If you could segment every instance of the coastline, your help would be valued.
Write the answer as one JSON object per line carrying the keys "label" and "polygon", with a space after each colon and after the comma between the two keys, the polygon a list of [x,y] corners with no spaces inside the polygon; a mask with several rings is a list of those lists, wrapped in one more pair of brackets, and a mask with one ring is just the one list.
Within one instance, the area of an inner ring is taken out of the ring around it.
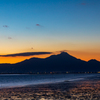
{"label": "coastline", "polygon": [[99,97],[100,99],[100,76],[94,77],[92,77],[84,80],[74,81],[70,81],[55,83],[44,84],[34,85],[30,85],[22,87],[5,88],[1,89],[0,90],[0,100],[6,100],[4,99],[9,100],[81,100],[79,99],[87,100],[91,100],[89,99],[96,100],[100,100]]}
{"label": "coastline", "polygon": [[[55,99],[56,100],[61,100],[61,98],[64,100],[66,99],[64,98],[70,98],[68,90],[72,88],[75,84],[75,82],[73,85],[73,82],[60,82],[58,83],[53,83],[45,84],[33,85],[29,85],[22,87],[6,88],[0,89],[0,100],[6,99],[9,100],[13,100],[11,99],[16,100],[27,100],[25,99],[30,100],[50,100],[48,99],[53,100]],[[67,93],[66,95],[64,94]]]}

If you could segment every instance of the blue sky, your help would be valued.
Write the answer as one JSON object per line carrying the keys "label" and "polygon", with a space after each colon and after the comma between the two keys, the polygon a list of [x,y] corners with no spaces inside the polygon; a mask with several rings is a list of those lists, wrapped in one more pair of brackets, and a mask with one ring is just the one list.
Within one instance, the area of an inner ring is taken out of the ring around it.
{"label": "blue sky", "polygon": [[[61,50],[82,51],[88,51],[99,52],[100,50],[100,46],[99,48],[100,42],[100,0],[0,0],[0,43],[1,47],[0,52],[2,54],[9,54],[18,52],[43,51],[57,51]],[[35,48],[32,51],[31,48]]]}

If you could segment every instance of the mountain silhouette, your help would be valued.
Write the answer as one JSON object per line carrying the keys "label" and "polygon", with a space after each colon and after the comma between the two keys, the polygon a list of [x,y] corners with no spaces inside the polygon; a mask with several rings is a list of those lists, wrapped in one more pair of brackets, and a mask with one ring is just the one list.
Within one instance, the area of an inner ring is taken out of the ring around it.
{"label": "mountain silhouette", "polygon": [[26,73],[33,72],[31,73],[36,72],[53,72],[51,71],[58,72],[63,72],[67,71],[74,72],[85,72],[90,71],[95,72],[100,71],[100,62],[94,59],[91,60],[87,62],[80,59],[78,59],[72,56],[65,52],[61,52],[63,53],[56,55],[52,55],[49,57],[44,59],[40,58],[32,58],[28,60],[27,59],[21,62],[14,64],[0,64],[0,73]]}

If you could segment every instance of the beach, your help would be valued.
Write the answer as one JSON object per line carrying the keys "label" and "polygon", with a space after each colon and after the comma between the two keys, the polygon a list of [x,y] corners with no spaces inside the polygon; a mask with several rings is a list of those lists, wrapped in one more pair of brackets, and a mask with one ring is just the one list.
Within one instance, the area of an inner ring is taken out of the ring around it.
{"label": "beach", "polygon": [[83,80],[73,81],[68,81],[56,83],[44,84],[36,85],[32,85],[21,87],[5,88],[0,89],[0,100],[100,100],[100,80],[99,80],[100,78],[97,76],[96,78],[92,78]]}

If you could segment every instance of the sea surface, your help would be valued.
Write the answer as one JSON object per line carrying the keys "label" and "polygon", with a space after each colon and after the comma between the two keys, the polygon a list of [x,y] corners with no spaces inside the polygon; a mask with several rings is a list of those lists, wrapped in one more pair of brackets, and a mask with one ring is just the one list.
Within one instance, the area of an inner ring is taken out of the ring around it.
{"label": "sea surface", "polygon": [[61,82],[68,81],[72,81],[83,80],[87,78],[90,78],[94,76],[94,77],[99,75],[100,77],[100,74],[1,74],[0,77],[0,88],[16,87],[19,87],[29,85],[31,85],[43,84],[52,83]]}

